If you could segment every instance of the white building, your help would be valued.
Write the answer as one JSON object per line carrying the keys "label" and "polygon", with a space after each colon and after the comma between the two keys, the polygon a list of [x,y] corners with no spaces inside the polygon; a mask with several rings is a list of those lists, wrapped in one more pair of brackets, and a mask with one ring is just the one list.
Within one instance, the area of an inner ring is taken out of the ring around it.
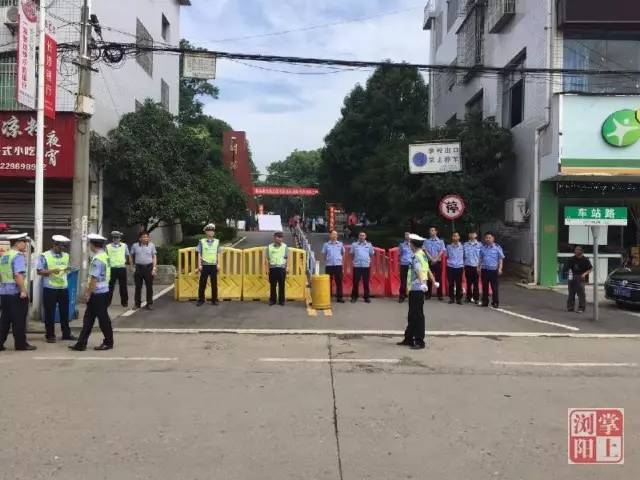
{"label": "white building", "polygon": [[[430,34],[430,64],[468,66],[467,72],[431,74],[431,126],[438,126],[454,119],[464,119],[469,112],[478,112],[485,118],[492,118],[513,133],[516,161],[507,173],[509,202],[498,216],[496,228],[511,260],[528,266],[539,265],[536,278],[546,284],[557,283],[559,262],[580,237],[578,230],[566,228],[560,220],[565,205],[625,202],[621,196],[604,199],[583,194],[591,189],[595,192],[607,191],[607,183],[632,183],[640,170],[630,162],[624,168],[612,167],[611,159],[629,160],[635,156],[622,155],[620,150],[606,144],[598,133],[604,119],[597,118],[592,140],[608,147],[598,159],[569,158],[568,146],[584,143],[587,137],[570,136],[566,125],[586,120],[593,109],[594,95],[600,96],[602,107],[614,106],[613,98],[602,95],[624,94],[631,108],[638,108],[638,99],[627,96],[640,94],[640,78],[634,75],[602,76],[587,74],[523,74],[519,69],[640,70],[640,3],[626,0],[608,0],[604,9],[601,0],[430,0],[425,9],[424,27]],[[630,234],[611,230],[608,235],[612,266],[629,245]],[[568,112],[579,103],[585,103],[585,118],[567,118]],[[504,70],[497,73],[482,72],[482,67],[497,67]],[[595,175],[607,176],[596,181]]]}

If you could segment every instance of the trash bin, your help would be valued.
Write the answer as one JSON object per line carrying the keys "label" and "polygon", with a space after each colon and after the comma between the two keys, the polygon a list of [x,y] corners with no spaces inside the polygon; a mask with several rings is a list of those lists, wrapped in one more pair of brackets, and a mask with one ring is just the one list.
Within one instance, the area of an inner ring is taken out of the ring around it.
{"label": "trash bin", "polygon": [[[77,294],[79,275],[79,269],[75,268],[69,271],[67,278],[68,282],[69,302],[69,320],[78,319],[77,304]],[[60,322],[60,315],[59,308],[57,305],[55,315],[55,322],[58,323]],[[43,304],[41,314],[41,319],[44,323],[44,306]]]}
{"label": "trash bin", "polygon": [[329,275],[314,275],[312,278],[311,288],[312,304],[312,308],[319,310],[331,309],[331,300],[330,277]]}

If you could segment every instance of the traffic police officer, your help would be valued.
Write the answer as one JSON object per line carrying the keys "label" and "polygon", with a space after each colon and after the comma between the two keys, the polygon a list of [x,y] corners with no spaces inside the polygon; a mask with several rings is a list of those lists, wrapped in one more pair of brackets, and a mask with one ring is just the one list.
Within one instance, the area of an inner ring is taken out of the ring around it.
{"label": "traffic police officer", "polygon": [[[270,291],[270,296],[269,305],[274,305],[278,302],[281,306],[285,304],[285,285],[287,269],[288,255],[288,247],[283,241],[283,232],[276,232],[274,235],[274,242],[269,245],[266,249],[266,260],[268,264]],[[277,296],[276,293],[276,286],[277,288]]]}
{"label": "traffic police officer", "polygon": [[482,307],[488,307],[489,303],[489,285],[491,286],[492,294],[492,307],[499,308],[499,277],[503,272],[503,263],[505,256],[501,247],[495,243],[495,235],[491,232],[486,232],[484,238],[484,244],[481,248],[479,256],[479,260],[478,271],[480,275],[482,283]]}
{"label": "traffic police officer", "polygon": [[46,333],[45,340],[49,343],[56,343],[55,328],[55,315],[57,306],[59,312],[62,335],[62,340],[77,340],[72,334],[69,325],[69,307],[68,274],[70,262],[69,254],[64,251],[70,243],[70,239],[61,235],[53,235],[53,247],[41,255],[38,261],[37,272],[43,279],[43,301]]}
{"label": "traffic police officer", "polygon": [[13,333],[15,349],[19,351],[34,350],[38,348],[27,343],[26,332],[26,321],[29,303],[26,276],[27,268],[25,254],[29,239],[26,233],[5,236],[10,242],[11,248],[0,257],[0,302],[2,310],[0,317],[0,351],[5,350],[4,344],[11,328]]}
{"label": "traffic police officer", "polygon": [[478,269],[479,255],[481,247],[481,243],[477,239],[477,234],[475,231],[468,234],[468,241],[464,243],[464,255],[465,275],[467,288],[466,295],[466,302],[469,303],[473,302],[477,304],[479,303],[479,280]]}
{"label": "traffic police officer", "polygon": [[408,321],[403,340],[397,345],[408,346],[414,349],[424,349],[426,345],[424,340],[425,336],[425,322],[424,309],[425,293],[428,287],[426,282],[430,280],[434,283],[437,289],[439,285],[430,271],[429,264],[422,246],[425,239],[415,234],[409,234],[409,242],[412,252],[412,256],[407,275],[407,282],[410,289],[409,296]]}
{"label": "traffic police officer", "polygon": [[215,238],[215,225],[211,223],[205,226],[204,231],[207,237],[200,240],[197,246],[197,250],[199,254],[198,267],[200,274],[198,296],[197,306],[203,305],[205,301],[205,292],[208,279],[211,278],[211,291],[212,289],[211,302],[214,305],[218,305],[218,287],[217,282],[218,266],[218,256],[220,252],[219,240]]}
{"label": "traffic police officer", "polygon": [[407,296],[407,274],[414,254],[410,245],[410,232],[405,232],[403,241],[399,244],[398,248],[400,269],[400,280],[399,303],[403,303]]}
{"label": "traffic police officer", "polygon": [[324,255],[325,263],[325,273],[330,276],[330,282],[335,282],[336,288],[336,298],[338,303],[344,303],[343,296],[343,256],[345,251],[343,243],[337,240],[338,236],[337,231],[334,230],[330,232],[329,241],[325,242],[322,248],[322,254]]}
{"label": "traffic police officer", "polygon": [[100,346],[95,346],[94,350],[109,350],[113,348],[114,343],[112,326],[108,311],[110,271],[111,272],[109,256],[104,249],[107,239],[98,234],[88,234],[88,239],[92,256],[87,284],[84,296],[87,303],[83,321],[83,325],[80,335],[76,344],[68,348],[72,350],[81,351],[86,350],[88,340],[97,317],[104,338]]}
{"label": "traffic police officer", "polygon": [[457,231],[452,234],[452,243],[446,246],[447,256],[447,280],[448,282],[449,304],[453,304],[455,302],[460,305],[462,304],[462,281],[464,266],[464,247],[460,242],[460,235]]}
{"label": "traffic police officer", "polygon": [[116,282],[118,282],[121,305],[126,308],[128,307],[127,264],[129,256],[129,250],[126,243],[121,242],[123,235],[121,231],[111,231],[112,242],[106,246],[106,251],[111,263],[111,269],[110,273],[111,277],[109,283],[109,306],[111,304]]}
{"label": "traffic police officer", "polygon": [[[440,286],[436,288],[438,299],[443,301],[442,282],[441,276],[442,272],[441,262],[443,253],[445,252],[445,244],[438,236],[438,230],[434,227],[430,227],[429,232],[430,238],[426,239],[423,246],[430,264],[430,271]],[[432,283],[430,279],[427,283],[428,287],[426,294],[427,299],[430,299],[432,295]]]}

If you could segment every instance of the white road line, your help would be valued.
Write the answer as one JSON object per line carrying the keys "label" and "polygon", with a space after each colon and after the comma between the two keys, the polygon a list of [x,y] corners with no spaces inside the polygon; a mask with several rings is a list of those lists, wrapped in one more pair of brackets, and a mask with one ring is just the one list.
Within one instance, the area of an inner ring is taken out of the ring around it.
{"label": "white road line", "polygon": [[31,358],[34,360],[41,361],[64,361],[68,360],[81,361],[133,361],[142,362],[146,361],[157,362],[167,362],[178,361],[178,357],[96,357],[74,356],[39,356]]}
{"label": "white road line", "polygon": [[[153,300],[156,300],[164,295],[174,289],[173,285],[170,286],[164,289],[157,294],[153,296]],[[138,310],[130,309],[125,312],[121,315],[119,316],[123,317],[127,317],[132,315]],[[145,307],[147,303],[148,302],[144,302],[141,304],[141,308]]]}
{"label": "white road line", "polygon": [[245,240],[248,237],[244,236],[230,246],[233,247],[231,248],[235,247]]}
{"label": "white road line", "polygon": [[496,311],[512,316],[530,321],[537,323],[543,324],[565,329],[572,331],[579,331],[579,328],[559,323],[547,321],[524,315],[501,308],[497,308]]}
{"label": "white road line", "polygon": [[318,358],[260,358],[259,362],[276,363],[356,363],[360,364],[365,363],[371,363],[394,364],[400,363],[400,359],[370,358],[360,359],[338,358],[340,359]]}
{"label": "white road line", "polygon": [[[232,334],[255,335],[297,335],[301,336],[308,335],[361,336],[391,337],[404,335],[404,330],[351,330],[329,329],[200,329],[173,329],[151,328],[114,328],[115,333],[127,333],[144,334],[148,333],[161,334]],[[559,332],[515,332],[493,331],[441,331],[427,331],[426,336],[431,337],[477,337],[530,338],[544,337],[553,338],[610,339],[640,339],[640,334],[628,333],[581,333]]]}
{"label": "white road line", "polygon": [[624,362],[620,363],[614,362],[537,362],[529,361],[531,362],[523,361],[492,361],[491,363],[495,365],[510,366],[527,366],[550,367],[566,367],[570,368],[575,367],[580,368],[613,367],[629,367],[633,368],[638,367],[638,363],[632,362]]}

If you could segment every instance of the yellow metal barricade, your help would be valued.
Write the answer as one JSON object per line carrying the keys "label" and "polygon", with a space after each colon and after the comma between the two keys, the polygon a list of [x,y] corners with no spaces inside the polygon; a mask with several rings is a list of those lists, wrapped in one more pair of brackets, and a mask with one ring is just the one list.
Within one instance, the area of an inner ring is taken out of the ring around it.
{"label": "yellow metal barricade", "polygon": [[[268,274],[266,263],[266,247],[258,247],[244,250],[243,253],[244,258],[243,263],[243,300],[268,300],[270,292]],[[305,300],[305,289],[307,281],[306,272],[306,251],[299,249],[289,248],[288,269],[289,272],[286,278],[286,298],[289,300]]]}
{"label": "yellow metal barricade", "polygon": [[307,262],[306,253],[303,249],[289,248],[288,269],[289,272],[286,278],[286,298],[289,300],[305,300],[305,291],[307,284],[307,277],[306,272]]}
{"label": "yellow metal barricade", "polygon": [[[241,299],[242,295],[242,268],[243,256],[241,250],[225,247],[218,258],[218,299],[223,300]],[[187,301],[197,299],[198,295],[199,273],[197,269],[198,263],[198,254],[195,247],[180,249],[178,260],[178,271],[175,291],[176,301]],[[209,283],[206,290],[206,298],[211,299],[211,288]]]}

